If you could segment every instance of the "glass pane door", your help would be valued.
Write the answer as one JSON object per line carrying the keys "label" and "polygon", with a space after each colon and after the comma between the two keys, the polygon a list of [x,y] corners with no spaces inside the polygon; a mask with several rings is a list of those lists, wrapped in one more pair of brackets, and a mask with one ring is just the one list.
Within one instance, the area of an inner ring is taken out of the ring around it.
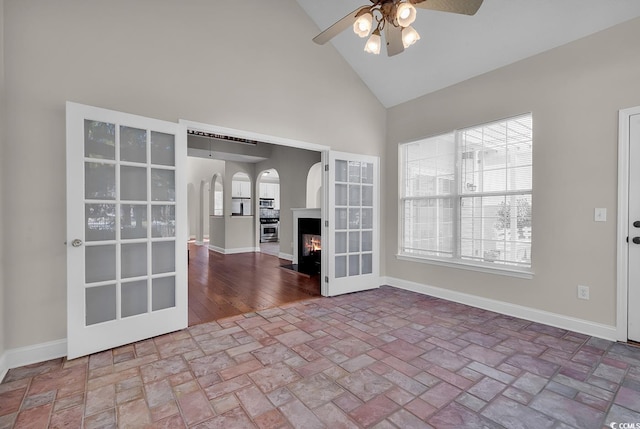
{"label": "glass pane door", "polygon": [[187,249],[177,237],[179,195],[176,178],[182,173],[177,170],[177,124],[68,103],[68,228],[70,236],[68,257],[69,285],[69,355],[73,357],[156,335],[186,326],[186,300],[181,298],[186,294],[178,288],[186,289],[186,281],[177,281],[187,276],[178,249]]}
{"label": "glass pane door", "polygon": [[329,261],[329,294],[333,295],[378,287],[379,278],[378,261],[378,189],[378,158],[358,155],[331,152],[329,159],[329,231],[331,239]]}

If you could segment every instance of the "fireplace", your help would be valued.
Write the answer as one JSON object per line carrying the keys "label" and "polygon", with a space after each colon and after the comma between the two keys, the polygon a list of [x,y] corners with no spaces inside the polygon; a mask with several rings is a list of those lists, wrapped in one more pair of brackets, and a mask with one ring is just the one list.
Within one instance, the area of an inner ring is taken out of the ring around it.
{"label": "fireplace", "polygon": [[309,274],[315,274],[320,273],[321,267],[321,220],[316,218],[298,218],[298,267],[299,271]]}

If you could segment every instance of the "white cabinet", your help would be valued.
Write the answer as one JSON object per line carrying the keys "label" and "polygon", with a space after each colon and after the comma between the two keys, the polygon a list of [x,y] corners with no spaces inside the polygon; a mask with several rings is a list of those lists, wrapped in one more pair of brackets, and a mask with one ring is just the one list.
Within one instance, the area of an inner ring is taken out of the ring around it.
{"label": "white cabinet", "polygon": [[270,199],[274,199],[274,209],[280,209],[280,185],[277,183],[261,183],[260,186],[260,198]]}
{"label": "white cabinet", "polygon": [[237,180],[232,180],[232,197],[236,197],[249,198],[251,197],[251,186],[250,182],[241,181]]}

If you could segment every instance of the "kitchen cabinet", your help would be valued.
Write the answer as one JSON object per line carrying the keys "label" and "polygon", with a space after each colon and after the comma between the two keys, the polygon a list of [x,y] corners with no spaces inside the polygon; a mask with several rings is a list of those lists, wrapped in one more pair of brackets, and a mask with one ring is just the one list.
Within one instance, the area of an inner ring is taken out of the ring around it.
{"label": "kitchen cabinet", "polygon": [[280,187],[279,183],[262,183],[260,186],[260,198],[269,199],[274,199],[274,209],[280,209]]}
{"label": "kitchen cabinet", "polygon": [[243,181],[236,180],[232,180],[232,197],[240,198],[251,198],[251,183]]}

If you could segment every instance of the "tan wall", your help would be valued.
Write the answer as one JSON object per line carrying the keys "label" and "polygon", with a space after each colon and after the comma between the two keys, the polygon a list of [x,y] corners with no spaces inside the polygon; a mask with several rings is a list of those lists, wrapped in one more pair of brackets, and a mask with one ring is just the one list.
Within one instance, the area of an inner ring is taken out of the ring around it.
{"label": "tan wall", "polygon": [[[397,260],[398,214],[396,208],[387,210],[386,226],[386,275],[394,277],[609,325],[615,325],[616,240],[618,109],[640,105],[640,59],[637,42],[640,38],[640,19],[636,19],[602,32],[393,108],[388,111],[388,146],[386,156],[387,182],[386,197],[390,201],[398,201],[397,143],[532,111],[534,127],[534,148],[533,239],[532,262],[535,273],[533,281]],[[577,300],[577,284],[590,285],[590,301]],[[593,220],[595,207],[607,207],[607,223],[597,223]]]}
{"label": "tan wall", "polygon": [[[254,0],[232,1],[119,0],[103,1],[69,0],[5,0],[4,7],[6,113],[6,140],[11,142],[3,154],[2,182],[12,184],[11,193],[3,193],[5,312],[6,333],[5,349],[25,346],[66,338],[65,155],[65,101],[72,101],[172,121],[183,119],[326,145],[343,151],[382,155],[385,141],[385,110],[346,63],[330,45],[319,47],[310,42],[319,30],[294,0]],[[220,17],[243,16],[243,32],[234,21]]]}
{"label": "tan wall", "polygon": [[[5,348],[5,319],[7,312],[4,306],[5,283],[4,256],[4,230],[5,226],[4,219],[3,203],[5,193],[3,175],[0,173],[0,311],[2,314],[0,316],[0,356],[2,356]],[[4,32],[0,30],[0,172],[6,170],[5,169],[6,157],[4,156],[5,136],[5,106],[6,98],[5,94],[4,61]],[[4,28],[4,0],[0,0],[0,28]]]}

